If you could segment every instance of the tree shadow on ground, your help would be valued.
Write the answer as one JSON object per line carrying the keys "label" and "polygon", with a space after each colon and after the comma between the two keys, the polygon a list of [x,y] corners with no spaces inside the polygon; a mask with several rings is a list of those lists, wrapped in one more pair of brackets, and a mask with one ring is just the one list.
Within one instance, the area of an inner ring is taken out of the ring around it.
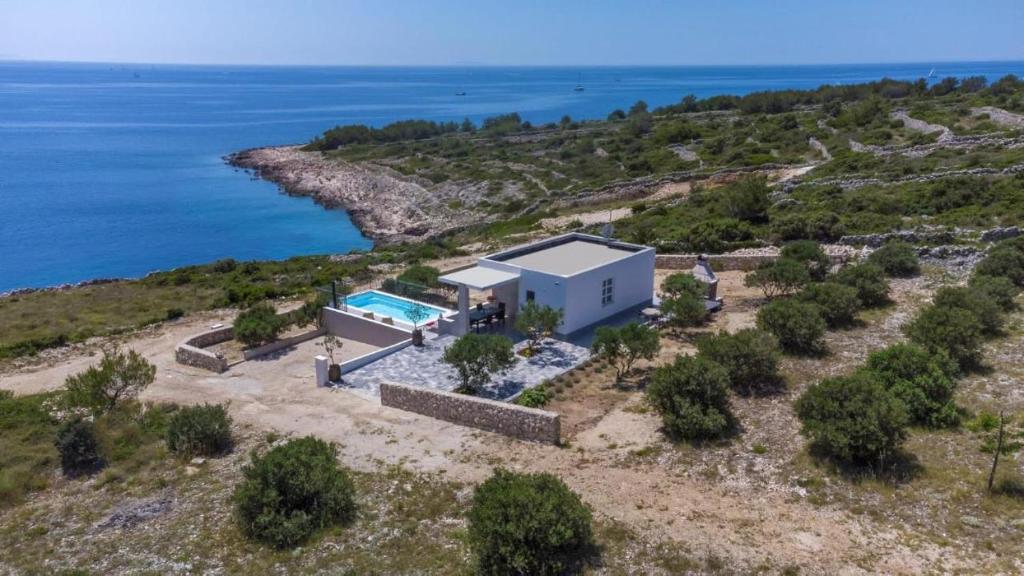
{"label": "tree shadow on ground", "polygon": [[868,481],[879,481],[895,486],[906,484],[920,477],[925,470],[916,455],[901,449],[897,451],[880,462],[871,463],[861,462],[849,462],[838,460],[823,453],[817,447],[813,446],[808,450],[813,460],[820,465],[824,466],[832,472],[852,482],[857,483]]}

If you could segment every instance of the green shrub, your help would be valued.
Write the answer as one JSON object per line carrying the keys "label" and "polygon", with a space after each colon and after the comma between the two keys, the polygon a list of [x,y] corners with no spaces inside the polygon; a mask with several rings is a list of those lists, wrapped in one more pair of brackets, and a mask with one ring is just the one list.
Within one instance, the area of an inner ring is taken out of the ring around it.
{"label": "green shrub", "polygon": [[905,405],[879,381],[867,373],[861,372],[851,376],[826,379],[808,388],[797,400],[795,408],[802,425],[802,433],[811,441],[813,449],[821,455],[846,463],[859,464],[881,464],[899,449],[906,437],[908,418]]}
{"label": "green shrub", "polygon": [[134,350],[125,351],[116,348],[106,350],[98,366],[92,366],[80,373],[68,377],[61,393],[61,402],[67,410],[85,409],[97,417],[111,411],[120,404],[134,399],[155,379],[156,367]]}
{"label": "green shrub", "polygon": [[779,349],[778,339],[770,333],[755,329],[743,329],[734,334],[724,333],[697,340],[699,354],[715,362],[726,370],[732,389],[746,395],[773,391],[777,389],[781,381],[778,371]]}
{"label": "green shrub", "polygon": [[236,488],[232,497],[237,521],[243,533],[249,537],[278,548],[293,547],[306,541],[319,531],[327,527],[346,523],[353,518],[355,510],[353,485],[346,472],[339,467],[334,446],[316,438],[309,436],[273,448],[263,456],[253,453],[249,464],[242,469],[244,479]]}
{"label": "green shrub", "polygon": [[285,320],[277,315],[275,309],[270,303],[261,302],[245,310],[238,315],[234,324],[234,338],[249,347],[257,347],[275,341],[285,326]]}
{"label": "green shrub", "polygon": [[911,277],[920,273],[920,266],[916,250],[913,246],[905,242],[897,241],[890,241],[872,253],[868,258],[868,262],[877,266],[883,270],[885,274],[891,277]]}
{"label": "green shrub", "polygon": [[855,288],[834,282],[825,282],[808,285],[798,296],[802,301],[817,305],[822,316],[829,328],[837,328],[850,326],[856,321],[857,315],[861,309],[861,304]]}
{"label": "green shrub", "polygon": [[181,318],[185,316],[185,312],[182,308],[174,307],[167,309],[165,315],[165,319],[169,321],[175,320]]}
{"label": "green shrub", "polygon": [[863,306],[868,307],[876,307],[885,305],[889,303],[889,286],[882,268],[872,263],[845,266],[834,275],[834,280],[838,283],[852,287],[857,290],[857,296]]}
{"label": "green shrub", "polygon": [[975,269],[975,273],[979,275],[1002,277],[1006,278],[1018,286],[1024,287],[1024,252],[1014,246],[999,244],[990,250],[986,257],[979,262]]}
{"label": "green shrub", "polygon": [[1001,308],[1005,312],[1015,311],[1018,307],[1016,299],[1021,290],[1009,279],[1005,277],[981,275],[976,274],[971,277],[969,285],[971,289],[989,299]]}
{"label": "green shrub", "polygon": [[631,370],[636,361],[642,358],[650,360],[660,349],[660,335],[655,329],[633,322],[621,327],[601,326],[596,329],[592,349],[595,354],[602,355],[616,368],[616,378],[620,379]]}
{"label": "green shrub", "polygon": [[744,284],[749,287],[757,287],[761,289],[767,299],[796,292],[811,281],[811,276],[807,265],[798,261],[785,258],[780,259],[762,264],[758,269],[746,275],[744,279]]}
{"label": "green shrub", "polygon": [[57,432],[55,444],[60,456],[62,471],[67,476],[72,477],[93,472],[101,468],[104,464],[100,454],[94,425],[80,418],[74,418],[61,425]]}
{"label": "green shrub", "polygon": [[708,319],[708,312],[705,303],[708,287],[689,273],[676,273],[666,277],[661,286],[662,310],[667,316],[671,324],[678,327],[700,326]]}
{"label": "green shrub", "polygon": [[581,563],[592,542],[591,513],[578,496],[557,478],[549,474],[519,474],[497,468],[494,475],[476,488],[468,515],[468,538],[480,574],[501,575],[512,574],[554,576],[571,572]]}
{"label": "green shrub", "polygon": [[542,385],[526,389],[516,398],[515,403],[522,406],[536,408],[546,405],[550,400],[550,396],[546,387]]}
{"label": "green shrub", "polygon": [[1004,323],[1003,312],[998,303],[971,288],[946,286],[939,289],[934,296],[933,305],[940,307],[947,307],[960,308],[973,313],[980,323],[983,334],[992,335],[1000,333]]}
{"label": "green shrub", "polygon": [[831,261],[818,242],[811,240],[799,240],[783,245],[781,252],[781,258],[798,262],[806,267],[811,279],[818,281],[823,280],[827,274],[831,265]]}
{"label": "green shrub", "polygon": [[981,348],[983,339],[981,323],[972,312],[959,308],[930,305],[925,308],[903,329],[911,341],[934,353],[944,353],[962,368],[977,365],[981,357]]}
{"label": "green shrub", "polygon": [[873,353],[867,358],[866,369],[905,404],[911,423],[935,428],[953,426],[959,422],[959,415],[953,398],[956,386],[957,365],[944,355],[933,353],[913,344],[899,343]]}
{"label": "green shrub", "polygon": [[413,265],[408,268],[398,276],[398,280],[421,285],[427,287],[434,287],[438,285],[437,279],[440,273],[438,269],[430,266],[422,265]]}
{"label": "green shrub", "polygon": [[173,414],[168,425],[166,437],[169,450],[185,457],[198,456],[213,456],[229,452],[232,446],[231,421],[223,405],[205,405],[185,407]]}
{"label": "green shrub", "polygon": [[674,363],[656,368],[646,390],[647,397],[652,405],[662,416],[665,432],[670,438],[694,441],[713,439],[723,437],[735,429],[736,421],[731,411],[728,390],[730,379],[726,369],[709,359],[701,357],[678,356]]}
{"label": "green shrub", "polygon": [[826,331],[826,324],[817,305],[795,300],[780,300],[769,303],[761,308],[757,315],[757,327],[776,336],[782,349],[788,353],[813,355],[825,352],[824,335]]}
{"label": "green shrub", "polygon": [[469,394],[476,394],[489,382],[494,374],[503,373],[510,369],[515,363],[512,340],[500,334],[478,334],[470,332],[460,337],[444,350],[442,361],[454,368],[456,381],[459,385],[457,391]]}

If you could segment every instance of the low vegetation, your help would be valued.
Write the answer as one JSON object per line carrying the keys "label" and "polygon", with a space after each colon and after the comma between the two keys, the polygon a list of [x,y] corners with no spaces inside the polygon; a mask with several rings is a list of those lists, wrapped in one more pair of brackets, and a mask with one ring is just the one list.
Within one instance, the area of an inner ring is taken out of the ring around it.
{"label": "low vegetation", "polygon": [[232,450],[231,420],[224,406],[205,404],[182,408],[171,416],[167,429],[167,446],[170,451],[183,457],[204,456],[217,456]]}
{"label": "low vegetation", "polygon": [[807,355],[816,355],[824,353],[826,349],[824,338],[827,326],[817,305],[794,299],[785,299],[771,302],[762,307],[757,314],[757,327],[772,334],[777,338],[782,350],[790,354]]}
{"label": "low vegetation", "polygon": [[661,416],[664,430],[669,437],[676,440],[699,441],[712,440],[725,437],[735,429],[737,422],[732,412],[728,393],[730,381],[727,370],[711,360],[701,357],[678,356],[673,363],[657,368],[652,375],[646,391],[648,400]]}
{"label": "low vegetation", "polygon": [[324,529],[349,522],[355,517],[354,487],[347,473],[338,466],[336,447],[313,437],[304,437],[273,447],[264,455],[252,453],[250,464],[243,469],[244,480],[236,488],[232,498],[239,527],[249,537],[277,548],[287,548],[302,544]]}
{"label": "low vegetation", "polygon": [[591,513],[578,496],[551,474],[519,474],[498,468],[493,475],[474,490],[472,506],[468,513],[468,539],[476,559],[478,574],[530,574],[555,576],[576,571],[586,559],[593,541]]}
{"label": "low vegetation", "polygon": [[780,352],[777,338],[765,331],[754,329],[743,329],[734,334],[724,333],[702,338],[697,341],[699,356],[705,357],[723,367],[727,373],[731,388],[742,395],[754,395],[770,393],[778,390],[782,384],[778,369]]}
{"label": "low vegetation", "polygon": [[621,327],[601,326],[596,329],[592,349],[595,354],[603,355],[609,362],[615,366],[617,379],[621,379],[630,372],[637,360],[642,359],[652,360],[660,349],[660,337],[657,330],[637,323],[630,323]]}
{"label": "low vegetation", "polygon": [[444,351],[442,359],[455,370],[458,387],[456,391],[467,394],[477,394],[489,383],[493,376],[507,371],[516,363],[511,340],[502,335],[492,334],[479,334],[470,332],[460,337]]}

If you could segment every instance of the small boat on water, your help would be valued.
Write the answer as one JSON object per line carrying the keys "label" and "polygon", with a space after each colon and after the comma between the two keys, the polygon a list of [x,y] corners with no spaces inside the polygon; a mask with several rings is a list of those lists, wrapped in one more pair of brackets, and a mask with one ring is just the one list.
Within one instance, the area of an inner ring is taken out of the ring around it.
{"label": "small boat on water", "polygon": [[578,77],[578,81],[576,86],[573,89],[573,91],[578,92],[583,92],[585,89],[583,85],[582,84],[581,77],[581,73]]}
{"label": "small boat on water", "polygon": [[466,92],[464,91],[460,91],[455,93],[455,96],[466,96]]}

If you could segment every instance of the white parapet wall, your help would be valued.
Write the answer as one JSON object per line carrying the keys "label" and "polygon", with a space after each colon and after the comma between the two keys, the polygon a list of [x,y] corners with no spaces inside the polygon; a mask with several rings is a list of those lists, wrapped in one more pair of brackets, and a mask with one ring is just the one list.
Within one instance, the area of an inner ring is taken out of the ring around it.
{"label": "white parapet wall", "polygon": [[402,327],[385,323],[379,320],[366,318],[359,313],[349,312],[332,308],[325,308],[323,316],[327,332],[336,336],[361,342],[377,347],[378,349],[362,356],[341,363],[342,374],[347,373],[411,345],[411,330]]}

